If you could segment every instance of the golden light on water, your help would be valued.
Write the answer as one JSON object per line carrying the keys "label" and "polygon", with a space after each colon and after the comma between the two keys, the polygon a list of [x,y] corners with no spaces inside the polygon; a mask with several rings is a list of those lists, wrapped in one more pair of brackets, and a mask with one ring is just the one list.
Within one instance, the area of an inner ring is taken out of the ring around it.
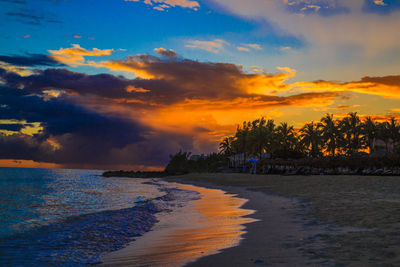
{"label": "golden light on water", "polygon": [[200,257],[217,253],[223,249],[237,245],[245,232],[245,228],[244,224],[256,221],[255,219],[244,217],[253,213],[253,211],[240,208],[246,201],[231,194],[225,194],[222,190],[211,189],[188,185],[174,184],[180,189],[198,191],[201,195],[201,199],[192,201],[188,207],[178,209],[172,213],[162,215],[160,222],[155,226],[154,230],[147,233],[138,239],[126,248],[108,255],[104,259],[105,265],[134,266],[178,266],[195,260]]}

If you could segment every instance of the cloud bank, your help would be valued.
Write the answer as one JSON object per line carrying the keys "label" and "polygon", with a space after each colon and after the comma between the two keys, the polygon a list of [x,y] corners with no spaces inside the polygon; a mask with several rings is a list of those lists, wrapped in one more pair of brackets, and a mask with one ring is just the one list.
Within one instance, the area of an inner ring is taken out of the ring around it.
{"label": "cloud bank", "polygon": [[[254,73],[246,72],[241,65],[218,62],[202,62],[178,57],[175,51],[161,48],[154,50],[162,56],[133,55],[117,60],[101,60],[114,50],[85,49],[75,45],[71,48],[50,51],[49,57],[35,55],[13,56],[0,56],[2,60],[25,67],[50,66],[46,69],[35,69],[23,74],[9,67],[0,66],[0,158],[55,163],[65,167],[115,168],[122,167],[141,168],[145,166],[162,167],[168,159],[168,155],[182,149],[199,153],[215,151],[219,139],[233,131],[242,118],[252,118],[269,110],[288,107],[309,109],[329,106],[354,94],[370,95],[394,99],[400,96],[400,76],[367,77],[351,82],[316,81],[312,82],[289,82],[296,74],[295,70],[285,67],[279,68],[277,73],[258,72]],[[110,74],[91,75],[56,67],[62,64],[69,65],[73,63],[133,73],[136,78],[132,79]],[[355,105],[336,105],[341,110],[359,107]],[[86,61],[85,56],[98,56],[101,61]]]}

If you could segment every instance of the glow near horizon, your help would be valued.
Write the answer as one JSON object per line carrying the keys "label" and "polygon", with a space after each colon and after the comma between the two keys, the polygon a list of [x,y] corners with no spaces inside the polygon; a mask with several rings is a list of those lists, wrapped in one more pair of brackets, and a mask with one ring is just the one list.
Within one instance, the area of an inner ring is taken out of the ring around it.
{"label": "glow near horizon", "polygon": [[[317,120],[326,113],[341,114],[356,110],[361,114],[398,116],[400,103],[400,83],[397,77],[400,59],[400,34],[397,30],[400,26],[400,4],[357,0],[347,1],[313,1],[312,6],[308,0],[267,1],[256,0],[246,4],[239,0],[181,1],[168,0],[155,3],[139,1],[106,1],[93,6],[94,1],[80,2],[75,1],[40,4],[31,1],[21,4],[0,1],[4,11],[1,15],[7,26],[0,29],[4,40],[1,54],[6,56],[41,54],[66,65],[58,67],[89,75],[105,73],[133,78],[156,80],[166,80],[171,87],[179,85],[188,96],[172,101],[159,102],[146,97],[154,88],[129,87],[139,96],[133,99],[117,98],[105,98],[82,96],[77,103],[90,111],[105,115],[129,117],[136,123],[150,127],[154,130],[193,136],[192,151],[207,152],[214,150],[219,139],[233,132],[239,123],[262,116],[280,121],[286,121],[298,127],[306,121]],[[30,70],[50,68],[45,66],[19,67],[3,61],[1,67],[29,76]],[[209,69],[215,67],[208,62],[233,63],[222,67],[212,76]],[[172,50],[179,55],[175,58],[163,57],[157,49]],[[136,58],[142,53],[160,57],[147,62]],[[184,65],[187,60],[200,63],[192,68]],[[163,97],[174,99],[176,93],[172,90]],[[195,82],[185,79],[181,71],[186,71]],[[48,142],[57,144],[59,137],[53,136]],[[196,74],[208,75],[205,82],[203,77],[196,78]],[[213,86],[216,93],[204,89]],[[378,79],[361,79],[367,75]],[[64,88],[51,88],[62,92]],[[50,93],[48,97],[59,97]],[[78,92],[70,92],[71,97]]]}

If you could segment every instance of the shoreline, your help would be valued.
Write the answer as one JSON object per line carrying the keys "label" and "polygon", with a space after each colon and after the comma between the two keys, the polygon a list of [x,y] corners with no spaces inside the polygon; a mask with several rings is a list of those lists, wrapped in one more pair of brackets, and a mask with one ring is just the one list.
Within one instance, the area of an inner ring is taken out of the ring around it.
{"label": "shoreline", "polygon": [[278,266],[304,265],[335,266],[396,266],[400,264],[400,180],[395,176],[340,176],[320,175],[302,176],[258,175],[223,173],[193,173],[188,175],[164,177],[161,180],[218,189],[248,200],[242,208],[257,210],[251,217],[262,220],[247,225],[243,240],[236,246],[224,249],[218,254],[202,257],[193,263],[188,263],[187,266],[219,266],[231,263],[242,266],[248,266],[256,264]]}
{"label": "shoreline", "polygon": [[196,191],[201,197],[184,204],[179,202],[168,206],[171,210],[155,214],[158,221],[150,231],[138,237],[124,248],[104,255],[101,259],[101,266],[182,266],[204,256],[218,253],[225,248],[237,245],[240,241],[244,233],[245,225],[255,221],[251,217],[254,211],[242,208],[243,205],[247,200],[228,193],[222,190],[188,184],[175,183],[168,181],[169,185],[176,186],[180,190]]}
{"label": "shoreline", "polygon": [[197,267],[206,266],[253,266],[257,264],[277,266],[303,266],[307,265],[334,266],[333,260],[328,258],[317,257],[318,251],[323,249],[328,245],[318,236],[323,232],[328,232],[335,234],[343,233],[353,229],[317,224],[308,215],[304,206],[299,199],[253,191],[243,187],[222,185],[217,185],[212,183],[200,181],[183,181],[178,178],[167,177],[164,180],[222,190],[229,194],[234,194],[238,197],[248,199],[241,208],[255,210],[255,214],[247,215],[257,220],[257,221],[245,225],[245,231],[239,244],[223,249],[218,253],[202,257],[193,262],[188,262],[185,266]]}
{"label": "shoreline", "polygon": [[[384,177],[376,176],[317,176],[294,176],[204,173],[170,177],[166,177],[165,180],[183,183],[192,183],[215,188],[227,188],[228,192],[233,192],[237,189],[260,193],[267,196],[275,196],[297,201],[297,206],[292,214],[300,225],[309,226],[317,232],[314,237],[304,242],[294,242],[285,245],[280,249],[285,250],[294,245],[306,255],[310,255],[315,259],[320,259],[322,265],[335,266],[396,266],[400,265],[400,178],[388,176]],[[211,261],[211,257],[202,259],[198,262],[212,264],[215,258]],[[253,236],[255,240],[260,238],[261,234]],[[230,252],[224,252],[226,260]],[[244,207],[249,207],[251,200]],[[251,232],[252,223],[248,226]],[[271,265],[281,265],[278,262]],[[249,234],[244,236],[249,239]],[[235,189],[229,191],[229,187]],[[310,245],[315,247],[309,249]]]}

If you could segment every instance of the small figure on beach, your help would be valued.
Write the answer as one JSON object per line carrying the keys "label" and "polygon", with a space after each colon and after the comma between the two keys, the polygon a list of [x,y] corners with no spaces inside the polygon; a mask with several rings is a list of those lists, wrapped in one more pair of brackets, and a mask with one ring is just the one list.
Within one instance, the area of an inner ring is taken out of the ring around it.
{"label": "small figure on beach", "polygon": [[254,158],[250,158],[248,161],[251,163],[250,174],[256,174],[256,170],[258,159]]}

